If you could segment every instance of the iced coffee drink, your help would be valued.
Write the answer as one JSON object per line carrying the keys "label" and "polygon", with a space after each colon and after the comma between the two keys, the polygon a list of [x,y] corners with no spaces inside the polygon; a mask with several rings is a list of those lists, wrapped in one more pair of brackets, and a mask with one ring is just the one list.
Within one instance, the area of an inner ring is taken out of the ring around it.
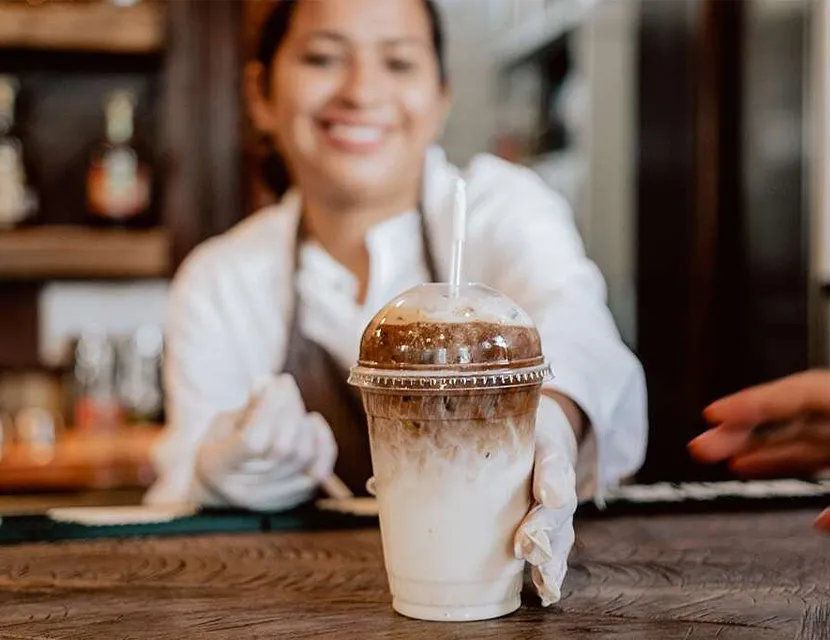
{"label": "iced coffee drink", "polygon": [[359,364],[351,370],[350,382],[360,387],[369,423],[375,490],[378,500],[385,561],[395,611],[411,617],[434,620],[477,620],[505,615],[519,608],[524,562],[514,557],[512,536],[530,508],[535,419],[541,384],[551,374],[541,352],[539,335],[528,316],[511,301],[483,285],[465,285],[454,298],[445,284],[418,286],[394,300],[378,313],[363,334]]}

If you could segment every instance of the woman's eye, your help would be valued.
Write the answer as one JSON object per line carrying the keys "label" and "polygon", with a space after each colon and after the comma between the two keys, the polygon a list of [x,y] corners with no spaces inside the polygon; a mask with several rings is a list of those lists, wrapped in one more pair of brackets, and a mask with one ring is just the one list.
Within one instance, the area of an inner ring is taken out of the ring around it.
{"label": "woman's eye", "polygon": [[398,73],[406,73],[410,72],[414,70],[416,66],[412,61],[401,59],[387,59],[387,67],[392,71]]}
{"label": "woman's eye", "polygon": [[325,67],[332,66],[338,63],[340,59],[339,56],[333,54],[319,53],[308,53],[303,56],[303,62],[309,65],[319,67]]}

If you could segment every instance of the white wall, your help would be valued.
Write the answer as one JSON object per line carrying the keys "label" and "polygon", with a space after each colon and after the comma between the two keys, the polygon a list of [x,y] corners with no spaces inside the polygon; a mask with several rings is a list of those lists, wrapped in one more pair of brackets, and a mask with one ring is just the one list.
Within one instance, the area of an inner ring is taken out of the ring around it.
{"label": "white wall", "polygon": [[581,217],[586,250],[602,271],[608,286],[609,305],[624,339],[631,345],[636,345],[636,100],[637,86],[636,63],[636,40],[639,0],[606,0],[595,4],[592,20],[588,22],[580,35],[580,64],[588,80],[589,123],[585,143],[588,165],[588,181],[581,202],[585,210]]}
{"label": "white wall", "polygon": [[446,126],[442,142],[451,162],[462,166],[466,165],[472,157],[479,153],[490,151],[493,137],[496,131],[496,79],[493,55],[489,43],[493,20],[505,19],[504,8],[510,9],[507,19],[512,15],[512,0],[439,0],[439,6],[445,21],[447,48],[447,64],[453,96],[453,107]]}
{"label": "white wall", "polygon": [[100,327],[114,334],[128,334],[145,324],[162,326],[165,318],[168,284],[162,280],[130,283],[108,283],[64,282],[48,284],[42,291],[39,302],[39,338],[40,358],[44,364],[54,366],[66,361],[72,339],[85,330],[94,327]]}

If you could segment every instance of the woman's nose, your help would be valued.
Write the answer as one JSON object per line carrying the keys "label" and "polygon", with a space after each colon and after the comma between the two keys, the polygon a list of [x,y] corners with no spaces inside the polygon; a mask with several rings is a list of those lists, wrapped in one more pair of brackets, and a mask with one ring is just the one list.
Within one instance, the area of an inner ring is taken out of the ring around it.
{"label": "woman's nose", "polygon": [[341,90],[341,98],[352,107],[363,107],[372,106],[383,99],[386,92],[386,79],[382,68],[374,61],[357,59],[350,66]]}

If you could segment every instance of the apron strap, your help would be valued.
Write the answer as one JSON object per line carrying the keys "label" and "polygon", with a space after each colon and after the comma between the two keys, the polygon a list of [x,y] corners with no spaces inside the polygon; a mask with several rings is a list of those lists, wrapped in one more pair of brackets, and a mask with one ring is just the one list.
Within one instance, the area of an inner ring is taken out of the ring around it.
{"label": "apron strap", "polygon": [[434,258],[433,248],[431,240],[432,236],[429,230],[429,226],[426,217],[422,202],[419,202],[417,208],[419,216],[422,242],[425,264],[431,282],[440,282],[441,279],[438,272],[437,264]]}

